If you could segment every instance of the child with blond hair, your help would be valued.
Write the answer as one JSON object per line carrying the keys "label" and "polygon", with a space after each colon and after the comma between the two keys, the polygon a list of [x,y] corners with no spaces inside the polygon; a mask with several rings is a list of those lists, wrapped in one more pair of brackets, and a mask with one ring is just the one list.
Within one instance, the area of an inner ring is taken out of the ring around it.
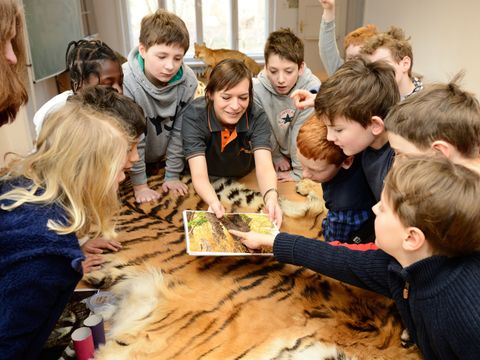
{"label": "child with blond hair", "polygon": [[385,61],[394,68],[396,80],[402,100],[415,93],[419,92],[423,87],[422,81],[417,77],[412,74],[413,60],[413,52],[411,44],[409,40],[402,29],[394,26],[384,32],[376,34],[370,38],[365,42],[359,53],[370,61]]}
{"label": "child with blond hair", "polygon": [[113,116],[76,103],[67,103],[48,117],[39,135],[36,152],[24,157],[19,157],[9,163],[6,174],[0,180],[0,274],[0,352],[3,358],[10,359],[39,358],[43,346],[82,276],[82,262],[84,258],[77,239],[92,232],[96,236],[111,238],[115,236],[114,217],[120,206],[117,193],[119,183],[125,179],[124,173],[138,156],[136,150],[138,135],[133,129]]}

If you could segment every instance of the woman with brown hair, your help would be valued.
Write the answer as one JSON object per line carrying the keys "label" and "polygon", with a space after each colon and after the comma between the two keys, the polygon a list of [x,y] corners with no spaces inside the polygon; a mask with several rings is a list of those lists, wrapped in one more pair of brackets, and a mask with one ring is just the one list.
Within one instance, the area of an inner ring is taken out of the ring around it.
{"label": "woman with brown hair", "polygon": [[264,199],[265,210],[280,228],[282,217],[282,212],[278,203],[277,178],[272,161],[270,139],[270,126],[265,112],[253,103],[253,89],[251,72],[242,61],[234,59],[226,59],[216,65],[212,71],[206,89],[205,99],[197,98],[187,107],[183,118],[182,133],[184,151],[191,173],[193,185],[197,193],[208,205],[210,210],[219,218],[224,215],[225,209],[219,200],[211,183],[209,177],[230,177],[239,178],[246,175],[255,168],[259,187]]}

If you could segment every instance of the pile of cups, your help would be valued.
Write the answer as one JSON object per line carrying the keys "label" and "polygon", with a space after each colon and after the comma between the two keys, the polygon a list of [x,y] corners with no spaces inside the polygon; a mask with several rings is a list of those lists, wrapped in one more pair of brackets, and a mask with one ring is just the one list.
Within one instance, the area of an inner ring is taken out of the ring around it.
{"label": "pile of cups", "polygon": [[105,344],[105,338],[104,319],[101,313],[110,310],[110,308],[115,306],[115,297],[110,292],[99,292],[88,299],[87,300],[87,307],[94,313],[83,321],[84,326],[77,329],[72,333],[72,338],[77,360],[86,360],[93,359],[95,350],[102,344]]}

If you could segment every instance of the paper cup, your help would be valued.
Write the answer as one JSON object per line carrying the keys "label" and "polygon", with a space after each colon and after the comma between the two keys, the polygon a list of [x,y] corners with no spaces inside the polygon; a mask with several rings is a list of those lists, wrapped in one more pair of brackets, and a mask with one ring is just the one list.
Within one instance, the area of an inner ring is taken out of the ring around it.
{"label": "paper cup", "polygon": [[104,344],[105,344],[105,336],[104,323],[103,319],[101,315],[93,314],[95,315],[90,315],[89,317],[84,320],[84,325],[90,329],[92,333],[94,345],[95,349],[98,349],[99,345]]}
{"label": "paper cup", "polygon": [[93,342],[92,331],[87,327],[82,327],[77,329],[72,333],[71,337],[73,341],[77,360],[88,360],[94,358],[94,346]]}

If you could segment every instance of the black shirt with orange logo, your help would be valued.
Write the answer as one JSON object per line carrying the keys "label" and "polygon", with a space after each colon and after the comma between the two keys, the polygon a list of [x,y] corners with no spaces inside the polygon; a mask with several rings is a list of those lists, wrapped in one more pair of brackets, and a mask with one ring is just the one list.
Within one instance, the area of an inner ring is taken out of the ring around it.
{"label": "black shirt with orange logo", "polygon": [[209,176],[222,177],[242,177],[248,174],[255,166],[253,152],[262,148],[271,150],[270,140],[271,130],[269,122],[263,109],[253,104],[250,109],[246,111],[234,128],[228,128],[219,122],[216,118],[213,107],[208,107],[204,98],[197,98],[185,109],[182,126],[182,133],[184,153],[187,160],[196,156],[205,156],[207,164]]}

